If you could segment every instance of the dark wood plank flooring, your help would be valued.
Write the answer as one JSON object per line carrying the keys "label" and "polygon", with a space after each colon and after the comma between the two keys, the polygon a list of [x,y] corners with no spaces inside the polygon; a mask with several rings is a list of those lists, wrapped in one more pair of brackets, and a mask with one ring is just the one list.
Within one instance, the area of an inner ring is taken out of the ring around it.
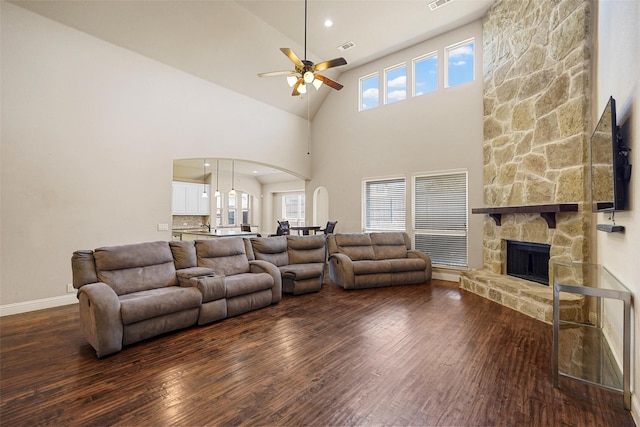
{"label": "dark wood plank flooring", "polygon": [[0,422],[3,426],[132,425],[412,425],[625,426],[634,426],[630,413],[623,409],[621,396],[595,387],[567,385],[555,390],[552,385],[551,354],[552,328],[545,324],[460,289],[454,283],[434,280],[431,284],[351,291],[328,284],[318,293],[301,296],[285,296],[280,304],[207,326],[190,328],[127,347],[124,351],[100,360],[83,338],[78,321],[77,306],[67,306],[1,318]]}

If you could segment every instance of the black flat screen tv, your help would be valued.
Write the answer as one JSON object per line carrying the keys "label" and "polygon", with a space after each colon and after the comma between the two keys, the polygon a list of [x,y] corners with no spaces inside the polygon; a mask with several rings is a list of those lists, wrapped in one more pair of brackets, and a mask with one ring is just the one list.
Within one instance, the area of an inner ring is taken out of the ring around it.
{"label": "black flat screen tv", "polygon": [[591,166],[591,184],[592,208],[593,212],[621,211],[627,209],[627,193],[631,170],[631,166],[628,159],[629,147],[625,146],[616,117],[616,102],[611,96],[595,128],[591,138],[590,162]]}

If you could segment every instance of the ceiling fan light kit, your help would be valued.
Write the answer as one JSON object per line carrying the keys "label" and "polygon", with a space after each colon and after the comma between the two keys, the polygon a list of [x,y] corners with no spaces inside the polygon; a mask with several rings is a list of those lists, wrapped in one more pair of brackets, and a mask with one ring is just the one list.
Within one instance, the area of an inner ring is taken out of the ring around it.
{"label": "ceiling fan light kit", "polygon": [[259,77],[267,77],[283,75],[287,75],[287,82],[291,88],[293,86],[292,96],[297,96],[307,92],[306,85],[311,83],[317,90],[324,84],[336,90],[342,89],[343,85],[317,72],[347,64],[346,60],[341,57],[315,64],[306,58],[307,52],[307,0],[305,0],[305,14],[304,55],[304,59],[300,60],[296,54],[290,48],[283,48],[279,49],[291,60],[295,66],[294,70],[279,71],[263,73],[258,74]]}

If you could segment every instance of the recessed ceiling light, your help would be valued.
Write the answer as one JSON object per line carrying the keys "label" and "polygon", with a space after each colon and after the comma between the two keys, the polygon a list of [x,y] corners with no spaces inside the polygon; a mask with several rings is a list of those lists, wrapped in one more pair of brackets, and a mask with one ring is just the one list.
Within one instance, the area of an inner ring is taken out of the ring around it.
{"label": "recessed ceiling light", "polygon": [[333,26],[333,23],[331,19],[326,19],[324,23],[324,26],[328,28]]}
{"label": "recessed ceiling light", "polygon": [[259,172],[257,170],[253,170],[252,172],[253,174],[257,174]]}

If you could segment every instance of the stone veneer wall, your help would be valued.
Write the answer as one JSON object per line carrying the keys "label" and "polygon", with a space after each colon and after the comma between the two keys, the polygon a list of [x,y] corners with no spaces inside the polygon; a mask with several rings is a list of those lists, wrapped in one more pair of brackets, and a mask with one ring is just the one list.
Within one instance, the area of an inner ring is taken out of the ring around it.
{"label": "stone veneer wall", "polygon": [[483,23],[484,116],[484,203],[486,207],[494,207],[564,203],[579,203],[579,213],[557,213],[557,228],[549,229],[546,222],[537,214],[502,214],[502,227],[497,226],[488,215],[484,223],[484,268],[495,273],[504,273],[505,239],[551,244],[551,261],[589,262],[590,211],[587,174],[590,127],[590,1],[583,0],[499,0],[488,10]]}

